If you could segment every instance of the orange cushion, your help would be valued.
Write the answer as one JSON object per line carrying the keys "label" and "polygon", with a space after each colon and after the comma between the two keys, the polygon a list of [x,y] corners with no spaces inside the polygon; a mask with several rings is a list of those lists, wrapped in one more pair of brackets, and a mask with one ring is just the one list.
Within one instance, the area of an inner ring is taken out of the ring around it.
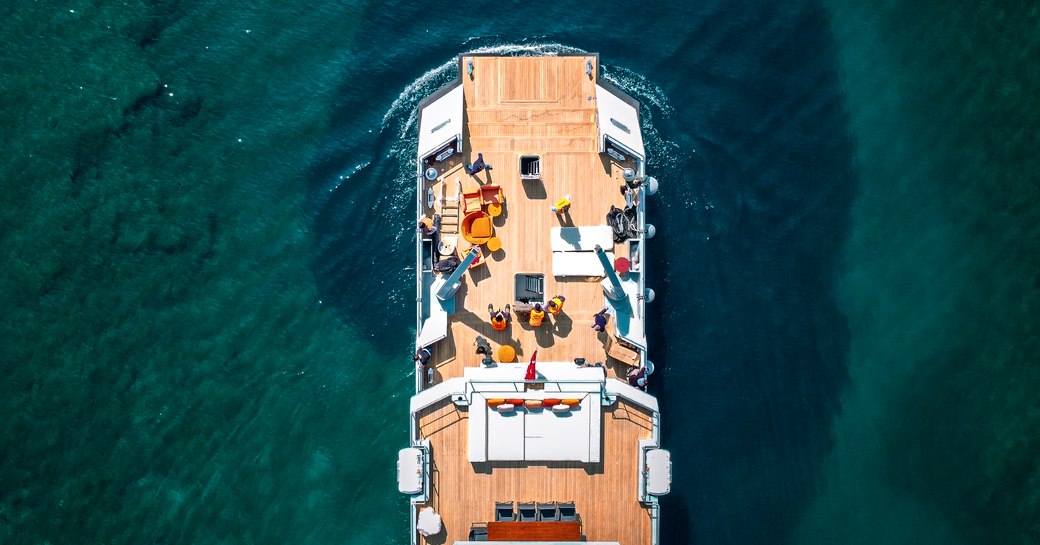
{"label": "orange cushion", "polygon": [[492,236],[492,223],[488,217],[481,216],[473,220],[470,227],[470,234],[474,237],[483,238]]}
{"label": "orange cushion", "polygon": [[490,398],[492,399],[487,399],[487,405],[491,407],[496,407],[496,406],[504,404],[506,400],[502,398]]}
{"label": "orange cushion", "polygon": [[507,399],[506,402],[517,406],[525,404],[523,399],[516,398],[513,398],[511,399]]}
{"label": "orange cushion", "polygon": [[562,403],[560,399],[551,398],[547,398],[543,400],[543,404],[548,407],[551,407]]}
{"label": "orange cushion", "polygon": [[563,398],[562,403],[572,407],[580,405],[580,400],[578,399],[564,399]]}
{"label": "orange cushion", "polygon": [[542,407],[542,401],[535,399],[530,399],[525,401],[525,407],[533,409]]}

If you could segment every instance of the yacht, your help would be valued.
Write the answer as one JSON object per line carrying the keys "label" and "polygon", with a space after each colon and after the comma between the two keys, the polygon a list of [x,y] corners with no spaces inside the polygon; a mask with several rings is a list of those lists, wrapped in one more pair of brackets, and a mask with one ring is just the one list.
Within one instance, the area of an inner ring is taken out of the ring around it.
{"label": "yacht", "polygon": [[660,446],[661,420],[648,357],[648,305],[654,297],[648,283],[647,241],[655,230],[646,220],[646,203],[659,184],[645,172],[646,158],[637,101],[600,76],[599,55],[515,56],[464,54],[459,57],[459,77],[424,99],[419,105],[416,186],[416,282],[415,393],[410,397],[409,444],[398,453],[398,486],[409,502],[411,543],[537,542],[657,545],[660,525],[659,500],[671,487],[671,455]]}

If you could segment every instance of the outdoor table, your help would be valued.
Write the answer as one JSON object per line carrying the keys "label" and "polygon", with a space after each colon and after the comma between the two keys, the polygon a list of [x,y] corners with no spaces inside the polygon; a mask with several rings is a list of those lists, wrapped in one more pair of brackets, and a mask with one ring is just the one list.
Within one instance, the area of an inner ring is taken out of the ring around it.
{"label": "outdoor table", "polygon": [[488,522],[488,541],[581,541],[580,522],[558,522],[554,521],[546,522]]}

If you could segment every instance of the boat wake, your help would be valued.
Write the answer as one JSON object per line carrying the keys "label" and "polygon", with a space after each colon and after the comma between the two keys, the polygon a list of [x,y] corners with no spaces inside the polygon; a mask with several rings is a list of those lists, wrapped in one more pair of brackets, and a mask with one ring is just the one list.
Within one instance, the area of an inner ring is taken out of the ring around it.
{"label": "boat wake", "polygon": [[[402,89],[382,118],[380,130],[397,135],[390,147],[390,154],[398,165],[400,174],[395,181],[395,187],[408,188],[414,175],[414,152],[417,142],[418,103],[424,98],[458,77],[458,56],[453,56],[426,72]],[[654,119],[664,120],[672,117],[675,111],[663,89],[643,75],[624,67],[601,64],[603,78],[632,96],[641,103],[641,126],[648,155],[657,164],[684,164],[693,150],[683,151],[677,143],[666,138],[654,125]],[[555,42],[484,43],[488,38],[474,38],[466,42],[461,54],[533,56],[556,55],[580,55],[588,52],[583,49]]]}

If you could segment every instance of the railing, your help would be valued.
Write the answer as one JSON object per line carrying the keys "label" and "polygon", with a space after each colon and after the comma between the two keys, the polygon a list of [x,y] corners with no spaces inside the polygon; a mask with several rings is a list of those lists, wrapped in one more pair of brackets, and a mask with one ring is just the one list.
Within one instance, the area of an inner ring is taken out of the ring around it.
{"label": "railing", "polygon": [[[421,330],[423,319],[422,313],[423,303],[422,237],[417,235],[416,242],[415,276],[416,280],[416,308],[415,339],[417,340]],[[422,162],[416,159],[417,178],[416,205],[416,218],[423,215],[423,204],[422,199],[424,184]],[[420,371],[418,367],[413,366],[415,370],[415,393],[420,392],[425,384],[425,372]],[[420,348],[415,346],[416,351]]]}

